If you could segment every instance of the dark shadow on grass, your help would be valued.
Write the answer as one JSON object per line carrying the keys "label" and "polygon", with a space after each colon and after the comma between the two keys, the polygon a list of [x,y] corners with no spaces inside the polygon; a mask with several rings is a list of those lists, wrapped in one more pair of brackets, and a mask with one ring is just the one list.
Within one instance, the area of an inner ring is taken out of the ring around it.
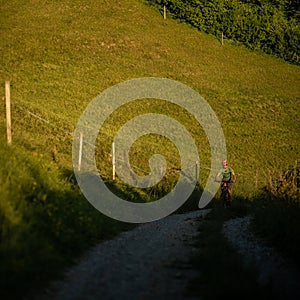
{"label": "dark shadow on grass", "polygon": [[11,196],[8,201],[15,210],[20,219],[19,223],[12,223],[5,212],[0,211],[1,233],[0,260],[0,299],[30,299],[48,284],[50,280],[57,279],[65,268],[71,265],[85,252],[96,243],[113,237],[123,231],[132,229],[133,225],[112,219],[97,211],[85,198],[80,191],[71,172],[66,172],[67,178],[49,178],[50,175],[37,164],[27,170],[28,181],[18,182],[19,186],[12,186]]}

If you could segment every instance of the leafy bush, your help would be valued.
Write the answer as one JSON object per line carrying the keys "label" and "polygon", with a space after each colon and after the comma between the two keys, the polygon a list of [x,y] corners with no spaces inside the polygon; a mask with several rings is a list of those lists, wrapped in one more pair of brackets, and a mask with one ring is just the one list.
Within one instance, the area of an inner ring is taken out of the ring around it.
{"label": "leafy bush", "polygon": [[161,5],[166,5],[168,11],[172,17],[179,19],[188,23],[200,30],[214,35],[219,36],[224,32],[225,38],[234,40],[242,43],[249,48],[255,50],[261,50],[269,54],[272,54],[291,62],[295,63],[299,63],[300,46],[299,12],[297,9],[299,5],[296,2],[280,0],[276,1],[248,1],[235,0],[231,1],[221,0],[149,0],[149,2]]}

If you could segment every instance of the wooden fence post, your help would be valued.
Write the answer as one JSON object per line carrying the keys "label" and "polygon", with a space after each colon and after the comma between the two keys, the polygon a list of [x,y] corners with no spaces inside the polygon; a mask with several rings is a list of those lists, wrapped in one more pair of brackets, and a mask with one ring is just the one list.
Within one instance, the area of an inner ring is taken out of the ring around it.
{"label": "wooden fence post", "polygon": [[8,145],[11,145],[12,141],[11,126],[11,108],[10,91],[10,81],[5,81],[5,90],[6,108],[6,116],[7,134],[7,141]]}
{"label": "wooden fence post", "polygon": [[82,170],[81,169],[82,156],[83,140],[83,135],[84,134],[80,133],[80,138],[79,149],[78,164],[78,171]]}
{"label": "wooden fence post", "polygon": [[165,20],[167,18],[166,13],[166,6],[165,4],[163,8],[164,10],[164,15],[163,16]]}
{"label": "wooden fence post", "polygon": [[112,146],[112,159],[113,175],[113,180],[115,180],[115,173],[116,165],[115,150],[115,144],[113,141]]}

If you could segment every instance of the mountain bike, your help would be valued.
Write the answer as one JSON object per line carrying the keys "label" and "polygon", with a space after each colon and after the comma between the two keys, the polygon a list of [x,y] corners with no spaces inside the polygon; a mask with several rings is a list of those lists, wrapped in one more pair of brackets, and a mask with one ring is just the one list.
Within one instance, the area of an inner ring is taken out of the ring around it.
{"label": "mountain bike", "polygon": [[220,198],[222,202],[223,207],[226,208],[231,206],[231,201],[228,189],[230,188],[230,185],[232,185],[232,181],[226,181],[222,180],[221,185],[221,194]]}

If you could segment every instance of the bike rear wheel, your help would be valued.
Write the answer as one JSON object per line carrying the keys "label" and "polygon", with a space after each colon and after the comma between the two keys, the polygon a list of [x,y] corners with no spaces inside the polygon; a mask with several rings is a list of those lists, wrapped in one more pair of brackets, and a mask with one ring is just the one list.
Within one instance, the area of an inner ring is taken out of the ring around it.
{"label": "bike rear wheel", "polygon": [[227,208],[231,206],[231,203],[229,195],[228,188],[224,188],[222,191],[221,196],[222,204],[224,208]]}

